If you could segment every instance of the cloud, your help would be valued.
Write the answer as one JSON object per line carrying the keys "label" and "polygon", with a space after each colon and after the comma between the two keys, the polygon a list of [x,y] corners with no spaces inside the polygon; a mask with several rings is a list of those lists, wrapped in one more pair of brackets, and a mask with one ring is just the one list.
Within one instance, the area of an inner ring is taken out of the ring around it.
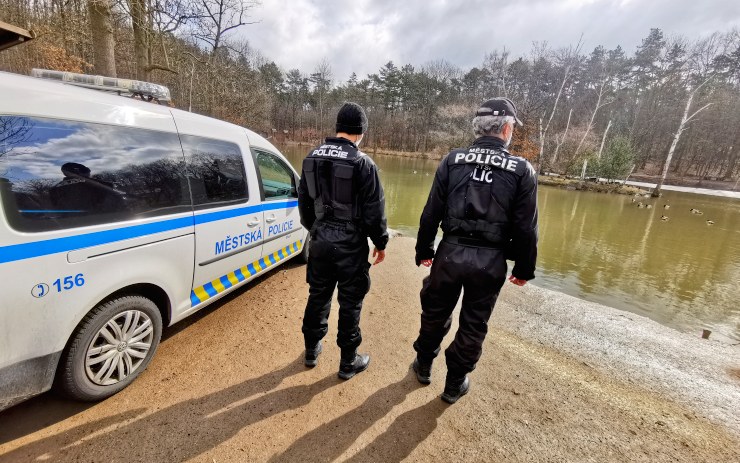
{"label": "cloud", "polygon": [[515,55],[526,55],[534,41],[545,41],[555,48],[576,43],[583,33],[585,52],[600,44],[610,48],[620,45],[628,52],[633,52],[652,27],[659,27],[668,35],[683,35],[690,39],[740,26],[740,2],[733,0],[707,0],[700,2],[685,0],[585,0],[494,2],[490,0],[374,0],[266,0],[253,11],[253,19],[261,22],[242,28],[239,33],[263,54],[286,70],[297,68],[306,73],[311,73],[322,59],[327,59],[332,67],[335,80],[345,80],[353,70],[362,76],[376,71],[388,61],[419,66],[431,60],[445,59],[462,68],[480,65],[488,52],[505,48]]}
{"label": "cloud", "polygon": [[158,159],[182,159],[182,154],[177,137],[173,134],[164,134],[157,132],[117,127],[99,124],[77,124],[36,119],[31,119],[33,137],[15,148],[2,159],[0,173],[13,181],[21,181],[29,179],[62,179],[61,165],[67,162],[75,162],[83,164],[91,170],[93,176],[105,172],[115,172],[129,165],[135,165]]}

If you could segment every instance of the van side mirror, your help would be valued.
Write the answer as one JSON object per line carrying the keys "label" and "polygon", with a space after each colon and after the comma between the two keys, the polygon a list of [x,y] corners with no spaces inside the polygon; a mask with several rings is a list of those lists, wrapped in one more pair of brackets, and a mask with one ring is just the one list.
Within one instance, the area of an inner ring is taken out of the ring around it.
{"label": "van side mirror", "polygon": [[297,176],[293,176],[292,181],[292,185],[290,195],[290,197],[297,198],[298,198],[297,185],[300,181],[299,177]]}

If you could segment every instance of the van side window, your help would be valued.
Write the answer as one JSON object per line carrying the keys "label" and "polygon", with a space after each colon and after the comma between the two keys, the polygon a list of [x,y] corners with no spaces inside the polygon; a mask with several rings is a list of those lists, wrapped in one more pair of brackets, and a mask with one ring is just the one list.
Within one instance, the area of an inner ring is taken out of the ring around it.
{"label": "van side window", "polygon": [[297,197],[297,193],[295,179],[293,172],[281,159],[271,153],[259,150],[254,150],[261,178],[265,199],[274,199],[293,198]]}
{"label": "van side window", "polygon": [[0,115],[0,201],[10,224],[16,230],[27,232],[38,232],[101,224],[189,211],[191,207],[183,156],[177,134],[100,124],[30,117]]}
{"label": "van side window", "polygon": [[221,206],[229,203],[246,201],[248,197],[244,162],[242,154],[239,148],[236,144],[219,140],[187,135],[182,135],[181,140],[185,155],[194,206],[211,207]]}

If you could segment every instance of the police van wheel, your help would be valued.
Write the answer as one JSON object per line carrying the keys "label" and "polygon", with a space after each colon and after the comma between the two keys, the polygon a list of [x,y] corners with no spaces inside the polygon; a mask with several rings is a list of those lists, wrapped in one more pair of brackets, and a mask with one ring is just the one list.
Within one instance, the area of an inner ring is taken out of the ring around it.
{"label": "police van wheel", "polygon": [[88,401],[102,400],[124,389],[145,369],[155,352],[160,340],[162,329],[162,320],[160,312],[155,303],[143,296],[131,295],[118,298],[101,304],[91,311],[82,321],[64,351],[55,380],[55,388],[66,396],[77,400]]}
{"label": "police van wheel", "polygon": [[303,244],[303,247],[300,254],[299,255],[298,259],[303,263],[308,263],[310,242],[310,234],[307,234]]}

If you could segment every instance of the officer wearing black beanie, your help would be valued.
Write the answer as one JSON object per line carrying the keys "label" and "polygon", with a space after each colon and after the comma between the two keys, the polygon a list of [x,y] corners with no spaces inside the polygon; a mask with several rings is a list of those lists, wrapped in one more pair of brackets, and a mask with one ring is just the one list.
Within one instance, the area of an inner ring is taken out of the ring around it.
{"label": "officer wearing black beanie", "polygon": [[355,135],[362,135],[367,131],[368,125],[367,117],[362,107],[355,103],[349,102],[345,102],[338,112],[337,116],[336,129],[337,134],[341,133]]}
{"label": "officer wearing black beanie", "polygon": [[339,109],[336,124],[336,137],[326,138],[324,144],[312,150],[303,162],[302,175],[298,191],[301,222],[310,232],[307,278],[310,288],[302,329],[306,348],[305,366],[314,367],[322,350],[321,341],[328,331],[328,320],[334,288],[338,286],[339,318],[337,343],[341,350],[339,378],[349,379],[368,368],[370,357],[356,352],[362,340],[359,324],[363,299],[370,289],[368,236],[374,244],[374,265],[383,261],[388,237],[384,207],[384,194],[375,163],[357,148],[368,128],[368,121],[363,109],[355,103],[347,102]]}

